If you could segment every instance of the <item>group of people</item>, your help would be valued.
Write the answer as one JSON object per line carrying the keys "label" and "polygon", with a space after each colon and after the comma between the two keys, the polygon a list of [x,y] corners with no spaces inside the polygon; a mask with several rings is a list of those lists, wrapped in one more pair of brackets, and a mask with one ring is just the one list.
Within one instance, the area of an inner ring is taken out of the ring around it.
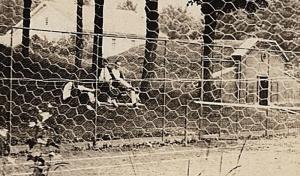
{"label": "group of people", "polygon": [[[125,80],[125,78],[124,73],[120,70],[121,65],[121,61],[116,61],[113,65],[113,67],[110,67],[107,60],[105,58],[103,61],[103,66],[100,70],[99,77],[99,82],[102,86],[103,83],[105,88],[101,90],[108,94],[107,102],[112,104],[116,107],[120,106],[119,105],[117,101],[117,100],[120,95],[120,94],[128,92],[130,95],[131,102],[133,107],[137,107],[137,104],[139,100],[139,94],[138,90]],[[95,101],[99,103],[95,95],[96,90],[80,85],[74,86],[74,82],[69,82],[64,86],[63,95],[63,100],[65,100],[70,97],[71,97],[71,93],[72,89],[76,88],[81,91],[87,92],[90,102],[94,103]]]}

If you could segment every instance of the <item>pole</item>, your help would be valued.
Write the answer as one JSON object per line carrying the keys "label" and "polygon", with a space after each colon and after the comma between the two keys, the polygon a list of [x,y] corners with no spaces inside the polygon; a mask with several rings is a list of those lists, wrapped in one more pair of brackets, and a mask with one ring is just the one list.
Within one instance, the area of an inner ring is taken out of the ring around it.
{"label": "pole", "polygon": [[190,160],[188,160],[188,165],[187,172],[187,176],[190,176]]}
{"label": "pole", "polygon": [[188,100],[186,101],[185,110],[185,115],[184,130],[184,146],[187,146],[188,141],[187,138],[187,134],[188,136],[187,132],[187,128],[188,118],[187,120],[188,112]]}
{"label": "pole", "polygon": [[10,61],[10,84],[9,101],[10,111],[9,115],[8,130],[8,134],[7,138],[9,146],[9,150],[10,149],[12,141],[11,139],[12,127],[12,97],[13,99],[12,94],[12,89],[13,81],[12,83],[13,71],[13,60],[12,62],[13,56],[13,38],[14,30],[15,29],[11,28],[11,34],[10,38],[11,36],[10,47],[10,56],[11,54]]}
{"label": "pole", "polygon": [[166,50],[167,45],[167,41],[164,41],[164,67],[165,67],[164,70],[164,79],[163,90],[164,88],[163,93],[163,111],[162,126],[162,142],[164,142],[165,136],[165,126],[166,110],[166,73],[167,75],[166,68],[166,60],[167,48]]}
{"label": "pole", "polygon": [[[203,86],[203,73],[204,75],[203,60],[205,58],[202,58],[202,65],[201,74],[200,91],[201,89],[200,93],[200,97],[201,101],[204,101],[204,97],[202,96],[204,96],[203,91],[204,91]],[[202,125],[201,118],[203,118],[204,117],[203,108],[204,110],[203,105],[201,102],[200,107],[200,111],[199,126],[199,139],[200,141],[202,136],[201,133],[201,129]]]}
{"label": "pole", "polygon": [[[97,68],[96,72],[95,77],[96,75],[95,81],[96,79],[96,83],[92,85],[95,85],[95,116],[96,114],[95,121],[94,137],[94,142],[93,140],[94,146],[92,147],[95,147],[97,138],[97,127],[98,111],[98,80],[99,82],[98,78],[99,80],[98,73],[98,69],[99,69],[97,65],[96,70]],[[97,52],[92,54],[96,54],[96,58],[95,62],[98,63],[98,55],[99,57],[98,52],[100,50],[96,49],[94,50]],[[99,37],[94,36],[93,35],[94,39],[95,37],[97,38],[97,42],[98,44]],[[98,35],[100,34],[96,34],[94,35]],[[98,48],[98,45],[97,46]]]}
{"label": "pole", "polygon": [[[267,89],[268,90],[267,93],[267,106],[269,106],[269,97],[270,99],[269,94],[270,91],[269,86],[270,88],[269,84],[269,80],[268,82],[270,75],[270,57],[267,57],[268,61],[267,76],[267,80],[264,81],[266,81],[268,85],[266,86],[268,86]],[[266,111],[266,129],[265,134],[267,137],[268,133],[268,125],[269,111],[269,107]]]}

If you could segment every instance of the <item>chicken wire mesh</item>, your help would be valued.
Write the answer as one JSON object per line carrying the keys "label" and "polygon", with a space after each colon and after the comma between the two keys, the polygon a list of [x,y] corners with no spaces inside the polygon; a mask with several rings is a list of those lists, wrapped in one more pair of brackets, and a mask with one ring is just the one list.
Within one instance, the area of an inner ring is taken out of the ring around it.
{"label": "chicken wire mesh", "polygon": [[[27,19],[23,13],[23,1],[2,1],[0,8],[1,16],[0,87],[1,155],[19,155],[43,148],[35,146],[48,146],[43,150],[44,156],[48,151],[61,152],[65,160],[71,163],[71,169],[64,169],[50,174],[71,174],[100,175],[113,174],[114,169],[99,172],[100,165],[77,163],[72,156],[81,151],[108,153],[115,151],[114,155],[128,154],[127,151],[144,151],[150,148],[158,152],[162,148],[174,152],[183,150],[178,146],[192,144],[192,152],[198,151],[198,148],[229,147],[244,146],[243,140],[254,139],[268,145],[264,137],[299,134],[299,101],[300,91],[298,70],[299,46],[299,5],[291,0],[279,1],[188,1],[189,5],[200,5],[202,21],[191,14],[185,6],[175,7],[172,3],[160,4],[163,8],[154,9],[156,1],[147,1],[148,5],[142,13],[138,10],[145,6],[133,1],[126,1],[119,3],[115,10],[106,10],[108,5],[96,5],[91,1],[78,1],[66,7],[56,1],[34,1],[31,5],[31,16]],[[17,166],[10,165],[5,169],[9,174],[22,175],[31,174],[24,159],[19,159]],[[124,170],[124,175],[138,175],[146,171],[137,169],[130,158],[130,164],[125,163],[134,168],[129,171]],[[98,27],[96,31],[93,19],[103,20],[103,31]],[[104,8],[104,12],[98,19],[93,11]],[[158,174],[173,175],[170,170],[154,172]],[[190,153],[183,153],[183,160],[193,158]],[[114,68],[122,71],[123,77],[114,73]],[[22,26],[30,18],[30,28]],[[159,19],[159,32],[156,23],[154,18]],[[136,158],[136,162],[147,163],[143,160]],[[44,166],[43,162],[35,161],[37,165]],[[151,34],[145,35],[147,27]],[[205,173],[196,169],[197,174]],[[30,44],[26,46],[26,37]],[[217,171],[208,171],[213,175]],[[97,158],[95,153],[95,161],[104,157]],[[82,19],[82,24],[77,23]]]}

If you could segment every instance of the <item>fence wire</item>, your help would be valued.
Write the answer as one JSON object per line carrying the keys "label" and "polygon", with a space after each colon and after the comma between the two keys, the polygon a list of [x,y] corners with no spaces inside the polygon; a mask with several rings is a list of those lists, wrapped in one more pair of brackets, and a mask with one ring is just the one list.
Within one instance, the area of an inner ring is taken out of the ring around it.
{"label": "fence wire", "polygon": [[[8,173],[14,175],[28,175],[32,173],[21,155],[25,154],[27,158],[37,152],[42,154],[36,157],[44,159],[50,152],[61,153],[64,161],[72,163],[70,167],[49,173],[57,174],[87,170],[97,170],[90,175],[101,175],[100,169],[115,167],[132,167],[127,175],[147,172],[147,167],[136,171],[137,166],[146,163],[157,164],[159,152],[165,148],[176,156],[175,163],[194,157],[189,154],[177,154],[184,150],[180,146],[190,146],[193,151],[202,151],[198,162],[208,156],[212,145],[221,150],[230,147],[233,151],[242,146],[241,155],[248,139],[254,139],[253,146],[272,145],[264,140],[271,137],[294,135],[298,136],[300,127],[300,82],[299,65],[300,47],[299,2],[294,0],[276,1],[187,1],[192,7],[187,7],[178,1],[162,2],[146,0],[146,4],[129,0],[111,2],[80,0],[70,3],[66,0],[41,1],[0,0],[0,155],[21,156],[15,164],[3,164]],[[112,160],[114,154],[117,158],[126,155],[129,160],[118,165],[108,163],[104,166],[95,165],[78,167],[76,164],[87,158],[88,153],[95,153],[92,159],[98,160],[104,156]],[[141,159],[135,162],[134,157],[146,154],[154,153],[147,162]],[[219,158],[218,151],[212,151],[213,158]],[[172,157],[161,162],[172,162]],[[222,166],[215,175],[221,175]],[[48,157],[47,162],[52,163],[52,158]],[[197,16],[192,10],[197,7]],[[79,158],[74,159],[75,153],[79,154]],[[37,159],[34,166],[39,166]],[[25,14],[29,9],[29,17]]]}

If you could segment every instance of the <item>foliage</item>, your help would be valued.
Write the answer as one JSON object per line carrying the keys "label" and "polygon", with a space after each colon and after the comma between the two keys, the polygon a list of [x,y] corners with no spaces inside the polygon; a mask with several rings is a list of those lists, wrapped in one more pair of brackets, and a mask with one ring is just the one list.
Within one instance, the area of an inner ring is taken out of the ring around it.
{"label": "foliage", "polygon": [[188,14],[187,10],[182,8],[176,8],[172,6],[168,6],[167,8],[163,9],[160,20],[161,24],[161,31],[167,33],[170,38],[173,39],[188,39],[186,38],[193,39],[200,39],[203,28],[202,24],[191,16],[192,15]]}
{"label": "foliage", "polygon": [[159,20],[160,24],[160,28],[162,32],[167,34],[170,39],[191,39],[193,40],[201,38],[202,31],[203,29],[203,25],[198,21],[191,16],[187,11],[187,10],[180,7],[174,7],[170,5],[166,8],[164,8],[160,14],[160,18]]}
{"label": "foliage", "polygon": [[[259,8],[255,14],[248,15],[250,13],[239,10],[232,13],[225,14],[222,18],[218,19],[218,24],[216,30],[216,39],[235,39],[240,40],[249,37],[256,37],[268,39],[277,41],[281,47],[285,50],[289,51],[293,51],[300,52],[300,43],[298,39],[300,31],[300,25],[297,19],[299,14],[300,6],[300,1],[290,0],[284,0],[282,1],[268,1],[269,5],[267,9],[261,10]],[[195,0],[188,1],[188,5],[192,5],[197,2],[197,5],[201,5],[202,1]],[[295,58],[298,56],[295,55],[291,58]]]}
{"label": "foliage", "polygon": [[[61,158],[61,156],[54,153],[55,152],[51,152],[46,155],[44,155],[40,153],[32,153],[27,155],[27,161],[32,161],[34,162],[34,166],[30,167],[34,170],[33,171],[32,175],[37,176],[42,176],[49,175],[49,171],[51,171],[51,169],[56,170],[59,168],[69,164],[70,163],[64,162],[52,162],[52,159],[57,158]],[[49,162],[46,161],[46,158],[48,158]]]}
{"label": "foliage", "polygon": [[188,0],[187,5],[188,6],[190,6],[191,4],[191,6],[195,4],[197,5],[201,5],[202,4],[202,0]]}
{"label": "foliage", "polygon": [[[46,121],[53,115],[48,112],[44,111],[43,111],[37,107],[38,113],[37,119],[35,121],[31,122],[29,122],[29,127],[33,128],[35,131],[34,137],[27,140],[26,143],[29,147],[30,150],[34,148],[34,146],[38,144],[43,145],[47,146],[45,147],[52,146],[58,148],[59,148],[55,141],[54,141],[50,138],[45,137],[45,134],[47,134],[48,127]],[[51,106],[50,104],[49,106]]]}
{"label": "foliage", "polygon": [[90,5],[91,4],[91,0],[84,0],[83,3],[83,5]]}
{"label": "foliage", "polygon": [[136,13],[137,5],[138,4],[134,4],[131,0],[126,0],[125,2],[121,3],[117,6],[117,9],[124,10],[135,11]]}
{"label": "foliage", "polygon": [[56,64],[70,71],[74,69],[72,65],[69,63],[74,63],[75,49],[76,51],[75,40],[75,36],[71,36],[70,38],[62,38],[57,41],[49,41],[45,39],[40,38],[37,34],[32,37],[31,47],[34,53],[39,55],[43,58],[44,58],[52,64]]}
{"label": "foliage", "polygon": [[[282,1],[273,1],[269,3],[268,9],[264,10],[259,10],[256,15],[251,16],[250,18],[246,18],[248,14],[238,11],[233,14],[227,14],[221,19],[217,26],[218,34],[217,38],[230,39],[242,39],[248,37],[257,37],[277,41],[282,48],[287,51],[300,52],[300,41],[298,40],[300,32],[300,25],[297,21],[297,16],[299,15],[300,5],[300,1],[288,0]],[[289,56],[292,58],[298,58],[295,54]]]}
{"label": "foliage", "polygon": [[0,34],[3,34],[7,32],[9,28],[9,26],[12,26],[18,23],[22,18],[22,14],[23,10],[22,5],[23,4],[22,0],[18,0],[14,1],[10,0],[1,0],[0,9],[0,14],[6,14],[0,16]]}
{"label": "foliage", "polygon": [[48,54],[53,53],[63,56],[67,56],[70,54],[75,54],[75,38],[74,36],[70,38],[62,38],[57,41],[49,41],[45,39],[40,38],[38,35],[34,35],[33,37],[32,35],[32,49],[36,52],[40,53],[40,54],[45,57],[46,55],[45,56],[43,55],[44,53],[48,55]]}
{"label": "foliage", "polygon": [[[23,8],[23,0],[0,0],[0,34],[4,34],[8,31],[10,27],[15,25],[22,20]],[[41,0],[34,0],[32,4],[32,9],[33,9],[38,6],[41,2]]]}
{"label": "foliage", "polygon": [[6,129],[1,129],[0,127],[0,157],[8,154],[10,150],[9,145],[7,142],[8,130]]}
{"label": "foliage", "polygon": [[[30,152],[36,146],[38,145],[48,147],[52,146],[56,148],[59,149],[60,147],[59,145],[60,141],[54,141],[51,137],[48,131],[48,126],[46,122],[52,115],[52,114],[46,111],[43,111],[37,107],[38,115],[35,121],[31,122],[29,122],[29,127],[33,128],[35,131],[34,137],[27,140],[26,143],[28,145]],[[45,155],[40,151],[36,152],[32,152],[27,155],[27,161],[31,161],[30,160],[34,162],[33,171],[33,175],[40,176],[48,175],[48,173],[52,167],[56,167],[53,169],[55,170],[59,167],[69,163],[52,163],[51,160],[57,155],[53,152],[50,152]],[[46,162],[46,158],[47,156],[50,162]],[[50,108],[53,106],[49,103],[48,108]]]}

